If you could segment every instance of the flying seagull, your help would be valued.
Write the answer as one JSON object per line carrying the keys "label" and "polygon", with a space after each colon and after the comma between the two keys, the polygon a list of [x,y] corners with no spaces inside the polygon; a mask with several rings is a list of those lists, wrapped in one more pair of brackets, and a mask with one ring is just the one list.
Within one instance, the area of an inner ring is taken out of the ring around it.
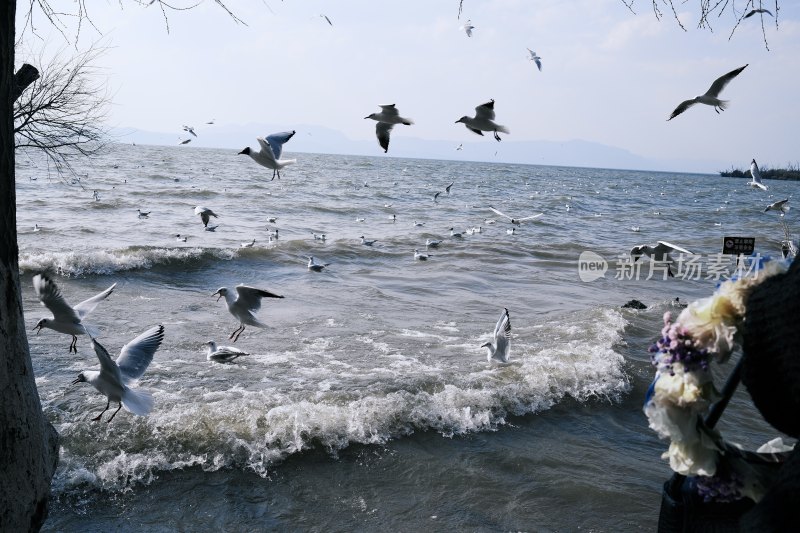
{"label": "flying seagull", "polygon": [[194,211],[195,215],[200,215],[202,221],[204,225],[204,227],[208,227],[211,215],[216,218],[218,217],[211,209],[201,206],[195,206]]}
{"label": "flying seagull", "polygon": [[183,125],[183,130],[189,133],[195,137],[197,137],[197,135],[194,131],[194,130],[193,126],[191,126]]}
{"label": "flying seagull", "polygon": [[717,97],[729,82],[744,70],[749,65],[747,64],[722,76],[715,80],[705,94],[701,95],[689,100],[684,101],[676,107],[667,120],[669,121],[682,113],[695,104],[700,103],[712,106],[717,113],[721,110],[725,110],[729,102],[721,100]]}
{"label": "flying seagull", "polygon": [[331,21],[326,15],[322,14],[318,15],[325,20],[326,21],[327,21],[330,26],[334,26],[333,25]]}
{"label": "flying seagull", "polygon": [[522,222],[535,219],[541,217],[544,213],[540,213],[522,218],[517,219],[509,216],[503,213],[492,206],[488,206],[488,208],[497,214],[505,218],[509,219],[511,223],[517,225],[521,225]]}
{"label": "flying seagull", "polygon": [[189,143],[193,140],[190,138],[186,139],[179,139],[179,145],[184,145]]}
{"label": "flying seagull", "polygon": [[508,363],[510,347],[510,336],[511,330],[509,313],[506,307],[495,327],[493,335],[494,339],[494,343],[488,342],[480,346],[487,348],[487,359],[489,363]]}
{"label": "flying seagull", "polygon": [[450,195],[450,191],[452,186],[454,185],[454,181],[447,186],[446,186],[445,190],[447,195]]}
{"label": "flying seagull", "polygon": [[768,187],[762,183],[762,177],[755,159],[753,159],[751,163],[750,169],[751,175],[751,181],[747,183],[753,188],[759,188],[766,191]]}
{"label": "flying seagull", "polygon": [[528,51],[530,55],[529,60],[534,61],[539,71],[543,70],[542,69],[541,60],[542,58],[535,53],[537,52],[535,52],[529,48],[527,48]]}
{"label": "flying seagull", "polygon": [[220,288],[211,296],[218,295],[217,301],[224,296],[230,314],[239,320],[240,326],[231,334],[229,338],[236,342],[247,325],[263,328],[268,326],[261,322],[255,317],[254,312],[259,310],[261,306],[261,299],[264,297],[277,298],[283,298],[283,296],[272,293],[268,291],[242,285],[236,287],[236,297],[232,291],[225,287]]}
{"label": "flying seagull", "polygon": [[456,123],[464,123],[469,130],[479,135],[483,135],[482,131],[490,131],[494,133],[494,137],[497,141],[501,140],[497,131],[509,134],[509,130],[504,126],[495,123],[494,99],[475,108],[475,117],[464,116],[457,120]]}
{"label": "flying seagull", "polygon": [[207,347],[207,360],[222,363],[229,363],[241,356],[246,356],[250,354],[237,348],[228,346],[217,346],[214,341],[209,341],[203,344]]}
{"label": "flying seagull", "polygon": [[116,402],[120,405],[107,421],[109,424],[122,407],[137,415],[144,416],[152,410],[153,404],[152,396],[148,391],[131,388],[129,384],[141,377],[152,360],[155,353],[162,343],[164,335],[164,326],[160,325],[149,329],[125,345],[121,350],[116,362],[111,357],[109,353],[96,339],[92,338],[92,343],[100,365],[100,371],[89,370],[81,372],[73,384],[88,382],[99,392],[107,397],[107,406],[93,421],[99,421],[104,413],[108,410],[111,402]]}
{"label": "flying seagull", "polygon": [[779,211],[781,217],[786,212],[790,210],[790,208],[787,204],[789,200],[787,197],[786,199],[774,202],[765,208],[764,212],[767,212],[771,210]]}
{"label": "flying seagull", "polygon": [[95,309],[99,302],[107,298],[113,291],[116,285],[114,284],[102,292],[80,303],[73,307],[68,304],[61,294],[60,290],[47,274],[37,274],[32,280],[35,291],[41,303],[53,313],[53,319],[41,318],[33,329],[38,333],[45,328],[72,335],[72,341],[69,348],[70,353],[77,353],[77,335],[87,334],[87,328],[81,321]]}
{"label": "flying seagull", "polygon": [[634,246],[631,250],[630,254],[633,258],[634,263],[638,261],[643,255],[649,256],[652,260],[668,264],[668,273],[669,277],[675,277],[670,265],[674,262],[669,254],[675,252],[688,255],[693,255],[691,252],[683,248],[664,241],[658,241],[656,246],[644,245]]}
{"label": "flying seagull", "polygon": [[471,24],[471,20],[468,20],[464,25],[459,28],[460,30],[465,31],[468,37],[472,37],[472,31],[476,28]]}
{"label": "flying seagull", "polygon": [[369,114],[365,119],[371,119],[377,121],[376,128],[376,135],[380,146],[384,149],[385,153],[388,152],[390,133],[395,124],[412,125],[414,121],[400,116],[395,104],[389,105],[380,105],[382,112]]}
{"label": "flying seagull", "polygon": [[769,15],[769,16],[773,16],[771,12],[766,9],[760,8],[758,9],[754,9],[747,13],[743,18],[748,18],[756,14],[761,13],[765,13]]}
{"label": "flying seagull", "polygon": [[296,162],[296,159],[280,159],[282,152],[282,146],[287,142],[295,135],[296,131],[294,130],[290,132],[283,132],[272,134],[264,138],[258,137],[257,140],[261,147],[260,151],[255,152],[249,147],[244,148],[239,154],[249,155],[254,161],[261,165],[274,171],[272,179],[273,181],[276,175],[280,180],[280,169]]}

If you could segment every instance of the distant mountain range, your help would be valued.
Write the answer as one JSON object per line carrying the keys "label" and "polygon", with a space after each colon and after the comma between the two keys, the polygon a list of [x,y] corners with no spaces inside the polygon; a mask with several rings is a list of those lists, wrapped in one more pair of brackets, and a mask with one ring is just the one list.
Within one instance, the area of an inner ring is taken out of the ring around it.
{"label": "distant mountain range", "polygon": [[[583,140],[557,141],[515,141],[508,137],[498,143],[489,136],[461,142],[422,139],[403,135],[402,129],[394,129],[388,157],[478,161],[602,168],[675,171],[680,172],[715,173],[722,166],[721,162],[672,159],[662,160],[643,157],[621,148]],[[200,147],[242,149],[246,146],[257,148],[256,137],[287,130],[286,126],[250,123],[243,125],[203,125],[195,127],[197,138],[185,132],[181,135],[130,128],[113,128],[112,135],[120,143],[167,145],[179,145],[179,137],[192,139],[191,146]],[[352,140],[337,130],[315,125],[298,125],[293,128],[298,132],[284,148],[285,155],[297,152],[384,156],[376,140]]]}

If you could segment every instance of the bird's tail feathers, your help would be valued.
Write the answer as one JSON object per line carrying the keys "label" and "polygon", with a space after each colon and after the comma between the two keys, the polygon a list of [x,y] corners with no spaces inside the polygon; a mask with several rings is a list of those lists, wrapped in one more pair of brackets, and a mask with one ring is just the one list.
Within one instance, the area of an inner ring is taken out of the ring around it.
{"label": "bird's tail feathers", "polygon": [[149,391],[142,389],[133,389],[125,387],[122,397],[122,406],[128,411],[134,414],[142,416],[146,415],[152,410],[154,402],[151,394]]}
{"label": "bird's tail feathers", "polygon": [[498,126],[497,129],[498,132],[501,132],[506,134],[510,134],[510,132],[508,128],[504,126]]}
{"label": "bird's tail feathers", "polygon": [[288,165],[293,164],[297,162],[297,159],[280,159],[279,162],[282,168],[283,167],[288,166]]}
{"label": "bird's tail feathers", "polygon": [[723,110],[725,110],[729,107],[730,101],[726,100],[719,100],[719,104],[716,106]]}

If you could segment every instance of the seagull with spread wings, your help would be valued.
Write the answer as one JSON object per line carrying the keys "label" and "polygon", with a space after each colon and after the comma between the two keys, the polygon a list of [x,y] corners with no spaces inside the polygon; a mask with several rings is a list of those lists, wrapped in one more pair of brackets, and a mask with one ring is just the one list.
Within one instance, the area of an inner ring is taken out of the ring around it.
{"label": "seagull with spread wings", "polygon": [[216,218],[219,216],[210,209],[203,206],[197,206],[194,208],[194,212],[196,215],[200,215],[202,221],[204,225],[204,227],[208,227],[211,215]]}
{"label": "seagull with spread wings", "polygon": [[780,216],[784,216],[784,214],[790,210],[790,206],[786,205],[790,199],[786,197],[786,199],[775,202],[769,205],[765,208],[764,212],[767,212],[771,210],[779,211]]}
{"label": "seagull with spread wings", "polygon": [[128,343],[124,345],[116,361],[112,359],[109,353],[96,339],[92,338],[92,343],[100,364],[100,371],[88,370],[81,372],[72,384],[88,382],[99,392],[107,397],[107,406],[93,421],[99,421],[104,413],[108,410],[111,402],[116,402],[120,405],[107,421],[109,424],[122,407],[137,415],[144,416],[152,410],[153,402],[151,394],[145,390],[135,389],[128,386],[134,381],[141,377],[151,362],[164,337],[164,325],[159,325],[149,329]]}
{"label": "seagull with spread wings", "polygon": [[757,164],[754,158],[751,162],[750,170],[751,176],[751,181],[747,184],[753,188],[759,188],[764,191],[769,190],[767,186],[763,184],[761,175]]}
{"label": "seagull with spread wings", "polygon": [[381,105],[381,113],[373,113],[363,118],[370,119],[377,121],[376,128],[376,135],[380,146],[384,149],[385,153],[388,152],[391,131],[396,124],[411,125],[414,123],[411,119],[400,116],[395,104],[389,105]]}
{"label": "seagull with spread wings", "polygon": [[43,318],[38,321],[34,329],[38,334],[44,327],[72,335],[72,341],[69,348],[70,353],[77,353],[77,335],[87,334],[87,326],[82,323],[83,319],[96,308],[98,304],[112,293],[116,285],[114,284],[102,292],[72,307],[65,300],[56,284],[45,274],[37,274],[33,279],[33,285],[40,302],[53,313],[53,319]]}
{"label": "seagull with spread wings", "polygon": [[695,104],[700,103],[712,106],[717,113],[721,110],[725,110],[729,102],[718,99],[720,94],[730,81],[743,71],[749,65],[747,64],[722,76],[715,80],[705,94],[696,97],[685,101],[678,105],[667,120],[671,120],[682,113]]}
{"label": "seagull with spread wings", "polygon": [[544,214],[540,213],[522,218],[514,218],[503,213],[492,206],[488,206],[488,208],[497,214],[505,218],[509,219],[511,223],[517,225],[521,225],[522,222],[539,218]]}
{"label": "seagull with spread wings", "polygon": [[541,71],[542,70],[541,57],[537,55],[534,51],[529,48],[527,48],[528,51],[530,55],[529,60],[534,61],[539,71]]}
{"label": "seagull with spread wings", "polygon": [[509,313],[507,308],[504,308],[504,311],[497,323],[494,330],[493,337],[494,343],[490,342],[484,343],[481,347],[487,348],[487,359],[489,363],[499,363],[503,364],[508,363],[510,348],[510,338],[511,330]]}
{"label": "seagull with spread wings", "polygon": [[670,264],[675,263],[670,254],[676,252],[688,255],[694,255],[689,251],[679,246],[663,241],[658,241],[656,246],[644,245],[634,246],[631,250],[630,254],[633,258],[634,264],[644,255],[649,256],[654,261],[668,264],[668,273],[669,277],[675,277]]}
{"label": "seagull with spread wings", "polygon": [[471,131],[482,136],[484,131],[493,132],[494,137],[497,141],[501,140],[498,134],[499,131],[508,134],[511,132],[507,128],[494,122],[495,117],[494,104],[493,99],[488,102],[480,105],[475,108],[475,117],[464,116],[457,120],[456,123],[463,123]]}
{"label": "seagull with spread wings", "polygon": [[280,180],[280,169],[297,162],[297,159],[281,159],[283,145],[291,139],[295,135],[296,131],[294,130],[290,132],[283,132],[272,134],[264,138],[258,137],[257,140],[261,148],[257,153],[249,147],[244,148],[238,155],[248,155],[257,163],[265,167],[273,170],[273,175],[272,180],[274,180],[276,175]]}
{"label": "seagull with spread wings", "polygon": [[239,336],[244,330],[247,325],[263,328],[268,326],[261,322],[253,314],[260,309],[262,297],[276,298],[283,298],[283,296],[272,293],[268,291],[239,284],[236,288],[236,296],[232,291],[225,287],[220,288],[211,296],[218,295],[217,301],[224,296],[230,314],[239,320],[240,326],[228,337],[235,342],[238,340]]}

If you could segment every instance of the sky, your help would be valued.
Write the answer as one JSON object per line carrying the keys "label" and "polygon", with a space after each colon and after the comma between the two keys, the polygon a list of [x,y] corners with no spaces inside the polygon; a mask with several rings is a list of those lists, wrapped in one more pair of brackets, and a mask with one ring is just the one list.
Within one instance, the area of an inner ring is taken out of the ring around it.
{"label": "sky", "polygon": [[[800,79],[800,2],[781,0],[778,30],[771,17],[765,17],[767,51],[758,15],[746,20],[728,40],[736,19],[731,9],[712,19],[713,31],[697,28],[699,0],[678,3],[678,14],[688,31],[683,31],[669,13],[657,21],[649,0],[635,0],[632,12],[619,0],[465,0],[460,21],[457,0],[226,0],[226,5],[247,24],[237,23],[213,2],[206,0],[192,10],[168,13],[169,33],[159,7],[122,2],[91,2],[88,9],[94,27],[84,24],[78,40],[72,27],[65,30],[69,43],[40,16],[34,20],[37,36],[28,31],[23,37],[25,50],[84,49],[95,41],[109,48],[97,62],[112,92],[109,125],[182,135],[181,125],[192,124],[199,134],[191,146],[204,146],[203,130],[214,126],[234,133],[231,145],[255,144],[255,137],[272,132],[259,130],[259,124],[286,130],[317,126],[335,130],[352,140],[374,142],[374,123],[363,119],[381,104],[396,104],[402,115],[414,119],[414,126],[394,128],[389,156],[406,138],[453,143],[497,143],[489,136],[479,138],[454,121],[493,98],[498,122],[511,129],[506,141],[586,141],[623,149],[653,161],[675,161],[676,170],[710,171],[747,166],[753,157],[768,167],[800,162],[796,132],[800,121],[797,91]],[[667,118],[679,102],[705,92],[715,78],[745,64],[750,64],[721,94],[732,103],[722,114],[699,104],[668,123]],[[527,47],[543,58],[542,72],[528,59]],[[476,27],[471,38],[458,28],[468,19]],[[375,155],[384,155],[375,142]],[[19,9],[18,33],[23,26]]]}

